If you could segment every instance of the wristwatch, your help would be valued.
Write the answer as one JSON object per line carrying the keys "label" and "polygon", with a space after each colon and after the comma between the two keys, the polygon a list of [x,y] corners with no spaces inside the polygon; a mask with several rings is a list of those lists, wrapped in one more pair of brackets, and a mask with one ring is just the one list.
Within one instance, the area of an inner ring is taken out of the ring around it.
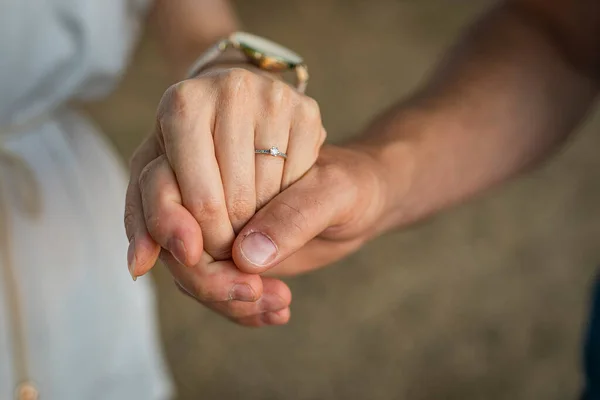
{"label": "wristwatch", "polygon": [[192,77],[196,75],[204,68],[213,62],[228,49],[232,48],[241,52],[250,63],[264,70],[277,73],[288,71],[294,71],[296,75],[296,86],[298,91],[304,92],[306,88],[309,77],[307,66],[304,63],[303,58],[293,51],[268,39],[259,36],[244,32],[235,32],[228,37],[219,41],[202,55],[197,60],[192,66],[189,71],[188,76]]}

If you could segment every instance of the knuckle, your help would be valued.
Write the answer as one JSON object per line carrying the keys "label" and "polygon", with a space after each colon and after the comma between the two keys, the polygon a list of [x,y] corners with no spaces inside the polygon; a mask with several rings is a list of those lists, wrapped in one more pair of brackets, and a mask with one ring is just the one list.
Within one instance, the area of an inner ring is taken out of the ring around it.
{"label": "knuckle", "polygon": [[322,125],[320,134],[319,147],[320,147],[324,144],[328,136],[327,130],[326,130]]}
{"label": "knuckle", "polygon": [[167,123],[170,118],[174,117],[185,118],[189,113],[190,106],[193,102],[193,98],[196,96],[197,84],[192,80],[185,80],[170,86],[163,95],[160,101],[157,114],[158,123]]}
{"label": "knuckle", "polygon": [[213,198],[204,199],[196,200],[187,205],[186,205],[197,220],[202,221],[213,220],[218,218],[222,212],[223,208],[222,202],[217,199]]}
{"label": "knuckle", "polygon": [[282,109],[290,104],[291,88],[286,84],[278,80],[274,80],[269,83],[268,92],[266,98],[266,102],[267,112],[272,113],[276,113]]}
{"label": "knuckle", "polygon": [[173,85],[168,89],[171,90],[171,99],[174,106],[180,105],[184,105],[188,104],[193,97],[196,90],[196,82],[193,80],[185,80],[177,83]]}
{"label": "knuckle", "polygon": [[257,75],[243,68],[231,68],[223,73],[221,77],[221,84],[225,95],[235,97],[242,94],[251,87]]}
{"label": "knuckle", "polygon": [[305,96],[299,104],[299,111],[302,117],[307,120],[312,121],[320,121],[320,107],[317,101],[311,97]]}

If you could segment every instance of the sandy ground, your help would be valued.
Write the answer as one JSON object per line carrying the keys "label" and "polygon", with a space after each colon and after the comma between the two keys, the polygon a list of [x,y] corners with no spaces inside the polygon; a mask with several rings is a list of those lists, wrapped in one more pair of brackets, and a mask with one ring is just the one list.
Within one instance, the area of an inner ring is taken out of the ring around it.
{"label": "sandy ground", "polygon": [[[579,354],[590,286],[600,257],[600,157],[599,115],[592,116],[579,136],[542,168],[501,189],[405,231],[380,238],[346,260],[323,271],[289,280],[294,296],[291,323],[286,327],[251,331],[233,325],[178,294],[162,267],[155,270],[164,343],[181,399],[512,399],[574,399],[581,383]],[[481,11],[483,2],[467,1],[252,0],[238,3],[245,29],[278,39],[305,55],[313,76],[309,91],[320,103],[332,142],[355,133],[380,110],[408,93],[425,75],[440,54],[471,18]],[[92,113],[124,155],[128,155],[153,122],[153,111],[166,82],[162,63],[151,40],[143,41],[132,68],[115,95],[92,108]]]}

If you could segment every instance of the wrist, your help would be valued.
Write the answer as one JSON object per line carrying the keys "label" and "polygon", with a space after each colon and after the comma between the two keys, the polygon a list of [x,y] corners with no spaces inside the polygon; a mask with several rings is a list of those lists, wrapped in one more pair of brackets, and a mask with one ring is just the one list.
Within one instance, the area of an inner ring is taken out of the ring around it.
{"label": "wrist", "polygon": [[401,219],[402,202],[409,190],[414,168],[410,146],[405,143],[376,143],[356,142],[346,145],[355,151],[360,152],[365,160],[362,167],[369,171],[369,182],[361,192],[369,197],[369,202],[373,208],[374,215],[370,218],[370,226],[367,230],[369,238],[379,235],[395,227]]}
{"label": "wrist", "polygon": [[378,235],[387,231],[414,221],[419,218],[422,213],[421,207],[426,205],[411,200],[415,193],[415,182],[420,178],[416,176],[422,167],[423,151],[422,143],[430,127],[431,118],[416,110],[406,110],[381,119],[367,129],[365,133],[352,142],[348,146],[368,156],[371,161],[372,169],[378,182],[378,200],[381,204],[379,216],[374,222],[374,235]]}
{"label": "wrist", "polygon": [[386,219],[389,214],[398,185],[391,177],[391,174],[379,152],[379,146],[372,143],[367,143],[363,141],[353,141],[339,145],[325,145],[321,149],[317,164],[317,168],[324,168],[331,175],[332,185],[339,185],[341,191],[351,197],[351,207],[342,207],[338,209],[339,217],[338,222],[327,230],[324,237],[333,234],[335,238],[358,239],[362,242],[367,241],[389,229]]}
{"label": "wrist", "polygon": [[282,80],[281,74],[268,71],[261,69],[250,62],[248,60],[244,55],[232,49],[229,49],[225,51],[217,58],[213,61],[209,63],[193,77],[203,76],[202,75],[234,68],[241,68],[272,79]]}

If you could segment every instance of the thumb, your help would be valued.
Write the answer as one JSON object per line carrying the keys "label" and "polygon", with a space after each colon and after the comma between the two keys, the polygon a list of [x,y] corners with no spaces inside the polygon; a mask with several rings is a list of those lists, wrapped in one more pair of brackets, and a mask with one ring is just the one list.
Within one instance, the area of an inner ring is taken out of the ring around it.
{"label": "thumb", "polygon": [[346,189],[348,180],[340,166],[332,165],[321,166],[317,164],[301,179],[274,198],[258,212],[247,224],[238,235],[233,245],[232,254],[235,263],[241,271],[249,273],[261,273],[273,267],[300,249],[307,243],[331,226],[343,224],[353,201],[355,191]]}

